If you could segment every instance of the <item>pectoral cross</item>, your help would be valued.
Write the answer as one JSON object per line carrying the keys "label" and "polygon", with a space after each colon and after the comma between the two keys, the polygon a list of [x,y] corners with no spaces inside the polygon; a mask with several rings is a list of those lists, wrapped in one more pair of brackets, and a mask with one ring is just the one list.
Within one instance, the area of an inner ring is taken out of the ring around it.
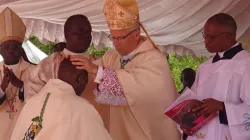
{"label": "pectoral cross", "polygon": [[5,111],[8,113],[9,113],[9,119],[13,120],[11,119],[14,119],[12,117],[12,113],[18,112],[17,111],[14,106],[15,105],[9,105],[9,110]]}

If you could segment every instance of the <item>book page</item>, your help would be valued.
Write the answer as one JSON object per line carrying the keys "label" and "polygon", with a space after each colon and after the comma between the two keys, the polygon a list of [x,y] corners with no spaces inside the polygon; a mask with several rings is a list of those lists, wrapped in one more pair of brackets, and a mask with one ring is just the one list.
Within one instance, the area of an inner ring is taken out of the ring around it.
{"label": "book page", "polygon": [[208,122],[212,119],[217,115],[216,113],[210,114],[201,114],[197,112],[193,112],[192,109],[203,104],[203,103],[197,95],[193,93],[190,89],[187,88],[183,93],[171,106],[166,109],[165,114],[170,118],[180,125],[180,127],[188,130],[195,131],[197,130]]}

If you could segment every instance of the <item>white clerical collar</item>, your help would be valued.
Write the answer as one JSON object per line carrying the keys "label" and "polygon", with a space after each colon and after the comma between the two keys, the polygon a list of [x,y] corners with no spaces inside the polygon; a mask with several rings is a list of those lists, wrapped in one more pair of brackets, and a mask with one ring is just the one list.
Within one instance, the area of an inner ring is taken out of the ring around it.
{"label": "white clerical collar", "polygon": [[[220,52],[217,54],[221,57],[223,57],[225,52],[227,51],[226,49],[226,51]],[[239,45],[239,43],[238,41],[235,45],[228,49],[229,50],[230,49],[235,47]]]}
{"label": "white clerical collar", "polygon": [[122,60],[126,61],[127,60],[131,59],[134,55],[134,54],[137,49],[141,44],[143,41],[140,41],[140,42],[136,49],[129,53],[128,55],[122,56]]}
{"label": "white clerical collar", "polygon": [[132,58],[134,53],[136,49],[127,55],[126,56],[122,56],[122,60],[126,61],[127,60]]}
{"label": "white clerical collar", "polygon": [[83,55],[84,53],[85,52],[81,53],[76,53],[72,52],[65,48],[64,49],[63,51],[64,55],[68,56],[73,55]]}

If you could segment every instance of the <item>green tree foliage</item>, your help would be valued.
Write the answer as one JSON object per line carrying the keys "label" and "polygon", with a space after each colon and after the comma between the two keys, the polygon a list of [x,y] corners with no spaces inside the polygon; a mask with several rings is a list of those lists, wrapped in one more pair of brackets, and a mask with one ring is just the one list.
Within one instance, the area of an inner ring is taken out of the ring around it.
{"label": "green tree foliage", "polygon": [[203,62],[206,61],[206,58],[202,56],[202,57],[195,59],[190,55],[186,55],[182,57],[176,57],[178,56],[174,54],[170,54],[168,60],[171,72],[177,89],[179,92],[183,87],[183,86],[181,82],[181,72],[186,68],[191,68],[195,70],[195,71],[197,70],[199,65]]}
{"label": "green tree foliage", "polygon": [[94,46],[93,43],[88,49],[88,51],[87,49],[88,54],[94,55],[98,57],[102,57],[107,51],[111,50],[111,48],[106,46],[103,46],[105,47],[101,50],[97,50]]}
{"label": "green tree foliage", "polygon": [[46,44],[42,44],[36,36],[31,36],[29,39],[30,43],[31,42],[38,48],[46,54],[48,55],[52,53],[52,49],[55,44],[54,42],[49,42]]}
{"label": "green tree foliage", "polygon": [[[29,40],[37,47],[46,54],[48,55],[54,52],[53,51],[52,52],[53,46],[57,43],[51,42],[46,43],[48,44],[42,44],[36,36],[31,36]],[[106,46],[101,50],[97,50],[93,45],[93,44],[88,48],[87,52],[92,55],[97,55],[95,56],[100,57],[104,55],[104,53],[112,49],[110,47],[106,47]]]}

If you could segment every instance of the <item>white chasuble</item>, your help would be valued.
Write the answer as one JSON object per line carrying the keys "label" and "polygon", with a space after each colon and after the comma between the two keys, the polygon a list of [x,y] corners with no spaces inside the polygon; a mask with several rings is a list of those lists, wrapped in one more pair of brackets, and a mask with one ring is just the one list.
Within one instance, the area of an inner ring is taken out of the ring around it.
{"label": "white chasuble", "polygon": [[[25,105],[18,119],[14,130],[12,135],[11,140],[21,140],[25,137],[31,138],[35,140],[112,140],[110,136],[105,128],[102,120],[99,114],[89,102],[81,97],[77,96],[72,86],[58,79],[50,79],[47,83],[40,91],[40,92],[29,99]],[[37,116],[42,117],[41,123],[42,127],[39,130],[31,128],[31,126],[36,126],[34,118],[37,118]],[[33,129],[34,134],[30,133]],[[43,114],[40,113],[43,112]]]}
{"label": "white chasuble", "polygon": [[[111,51],[105,54],[102,59],[102,66],[110,71],[104,71],[102,79],[102,84],[107,84],[110,86],[97,86],[97,90],[101,92],[94,95],[100,96],[103,94],[112,94],[109,96],[105,96],[107,101],[104,102],[105,98],[100,99],[97,96],[97,102],[101,100],[101,103],[111,103],[107,105],[102,105],[97,109],[103,118],[106,128],[108,129],[111,136],[114,140],[179,140],[181,136],[177,128],[175,123],[164,114],[164,110],[177,98],[178,94],[175,88],[166,57],[161,52],[154,48],[150,40],[144,38],[142,43],[138,47],[135,52],[135,57],[122,68],[120,59],[122,58],[116,50]],[[118,98],[113,98],[110,96],[125,96],[126,103]],[[114,100],[116,100],[119,99],[119,104],[114,105]],[[106,72],[110,75],[110,77],[106,76]]]}

